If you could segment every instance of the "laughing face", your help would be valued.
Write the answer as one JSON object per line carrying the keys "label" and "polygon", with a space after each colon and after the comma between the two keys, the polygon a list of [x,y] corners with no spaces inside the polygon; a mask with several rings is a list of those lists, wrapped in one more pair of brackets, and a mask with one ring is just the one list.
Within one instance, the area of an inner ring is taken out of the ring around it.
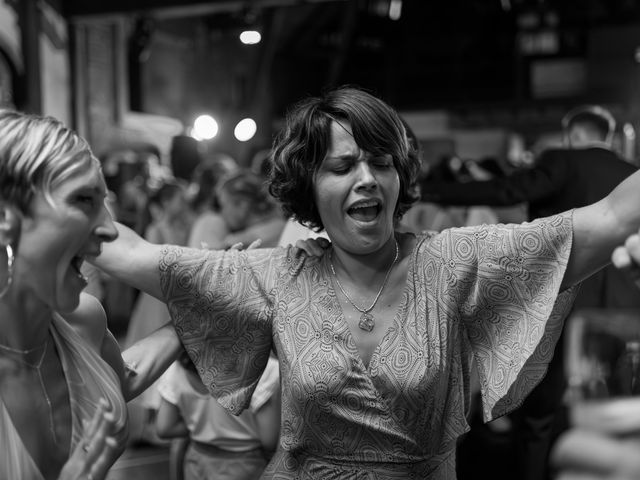
{"label": "laughing face", "polygon": [[375,156],[361,149],[354,140],[349,123],[339,123],[334,121],[331,125],[331,139],[330,146],[315,177],[315,201],[324,226],[330,238],[335,245],[354,254],[367,254],[375,252],[384,246],[393,235],[394,223],[394,214],[399,194],[400,180],[391,155]]}
{"label": "laughing face", "polygon": [[38,298],[52,309],[62,313],[74,310],[78,306],[80,292],[88,283],[79,270],[86,257],[98,256],[102,243],[116,239],[117,231],[105,204],[106,187],[102,173],[96,161],[89,159],[85,167],[52,189],[51,193],[52,203],[48,202],[42,192],[37,193],[23,219],[17,250],[14,278],[14,284]]}

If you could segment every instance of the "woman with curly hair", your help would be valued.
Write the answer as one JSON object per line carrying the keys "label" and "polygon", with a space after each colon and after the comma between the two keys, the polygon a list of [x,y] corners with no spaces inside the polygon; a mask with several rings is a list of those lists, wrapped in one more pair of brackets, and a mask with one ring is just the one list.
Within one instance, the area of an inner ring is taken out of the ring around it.
{"label": "woman with curly hair", "polygon": [[113,275],[166,301],[175,327],[204,384],[225,408],[237,414],[246,408],[272,350],[277,354],[281,371],[282,413],[279,447],[262,477],[269,479],[389,479],[393,478],[454,479],[456,442],[469,428],[465,416],[470,404],[472,363],[478,368],[485,421],[506,414],[518,405],[544,374],[577,283],[607,262],[612,248],[640,225],[640,173],[631,177],[607,197],[594,205],[524,224],[473,226],[417,235],[395,231],[396,222],[418,198],[414,185],[420,164],[397,113],[383,101],[357,88],[340,88],[302,102],[289,113],[284,129],[274,142],[270,189],[289,215],[311,228],[325,230],[332,243],[312,256],[295,247],[241,251],[205,251],[148,244],[123,227],[120,239],[107,245],[97,264]]}

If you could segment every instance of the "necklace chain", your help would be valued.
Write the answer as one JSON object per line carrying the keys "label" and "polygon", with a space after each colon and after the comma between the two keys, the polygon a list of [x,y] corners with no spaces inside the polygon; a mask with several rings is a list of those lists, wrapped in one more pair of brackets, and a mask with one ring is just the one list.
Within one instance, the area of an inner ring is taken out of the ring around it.
{"label": "necklace chain", "polygon": [[[48,337],[43,344],[32,348],[23,350],[10,347],[6,345],[0,344],[0,350],[20,355],[24,358],[18,359],[20,362],[28,366],[39,370],[41,366],[45,356],[47,350],[48,342]],[[42,349],[42,352],[38,361],[34,364],[27,361],[24,357],[30,354],[39,350]]]}
{"label": "necklace chain", "polygon": [[24,358],[18,358],[17,360],[21,363],[36,370],[39,382],[47,407],[49,422],[49,428],[53,439],[57,444],[57,435],[55,429],[55,425],[51,400],[48,394],[42,373],[41,368],[48,349],[49,338],[48,337],[42,345],[28,349],[23,350],[10,347],[6,345],[0,344],[0,350],[24,356],[42,349],[42,352],[39,358],[35,364],[30,363]]}
{"label": "necklace chain", "polygon": [[341,284],[336,273],[332,260],[333,256],[333,252],[330,259],[330,265],[331,271],[336,281],[336,283],[342,293],[351,305],[362,314],[360,319],[359,326],[362,329],[370,332],[374,326],[374,321],[373,316],[368,313],[375,307],[388,281],[391,272],[399,257],[399,248],[397,240],[395,240],[395,256],[387,272],[380,288],[371,305],[367,308],[363,308],[355,304],[353,300],[349,296]]}

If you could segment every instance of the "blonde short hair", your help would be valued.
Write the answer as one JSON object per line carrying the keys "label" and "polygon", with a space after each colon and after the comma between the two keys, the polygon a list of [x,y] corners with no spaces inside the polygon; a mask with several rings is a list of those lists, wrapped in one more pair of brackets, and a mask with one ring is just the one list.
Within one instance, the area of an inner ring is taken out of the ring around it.
{"label": "blonde short hair", "polygon": [[93,155],[87,142],[75,132],[53,117],[39,116],[0,108],[0,200],[11,202],[26,212],[35,193],[40,192],[51,202],[51,192],[59,184],[87,166],[90,161],[98,161]]}

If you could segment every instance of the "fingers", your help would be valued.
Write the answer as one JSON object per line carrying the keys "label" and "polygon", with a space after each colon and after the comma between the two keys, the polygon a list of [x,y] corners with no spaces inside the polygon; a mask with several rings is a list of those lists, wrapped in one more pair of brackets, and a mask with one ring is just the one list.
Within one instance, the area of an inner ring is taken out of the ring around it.
{"label": "fingers", "polygon": [[[244,250],[249,250],[253,249],[258,248],[260,247],[262,243],[262,239],[256,239]],[[232,245],[227,249],[230,250],[239,250],[243,249],[244,245],[243,242],[239,242]]]}
{"label": "fingers", "polygon": [[90,476],[87,480],[96,480],[103,479],[108,472],[112,464],[119,446],[117,442],[114,438],[109,436],[110,437],[105,437],[103,446],[93,463],[89,472]]}
{"label": "fingers", "polygon": [[295,245],[296,247],[305,251],[309,255],[318,257],[323,255],[325,249],[326,249],[330,246],[330,242],[326,239],[322,237],[308,239],[302,240],[298,240]]}
{"label": "fingers", "polygon": [[640,266],[640,234],[636,234],[629,236],[625,242],[625,247],[632,259],[636,266]]}
{"label": "fingers", "polygon": [[136,376],[138,375],[137,368],[138,367],[136,362],[128,362],[124,361],[125,375],[127,378],[131,378]]}
{"label": "fingers", "polygon": [[257,239],[251,243],[247,248],[247,250],[255,249],[260,247],[262,243],[262,239]]}
{"label": "fingers", "polygon": [[611,259],[613,264],[619,269],[625,272],[634,283],[640,288],[640,235],[635,234],[628,237],[623,246],[618,247],[613,251]]}
{"label": "fingers", "polygon": [[59,480],[100,480],[104,479],[111,465],[117,457],[118,451],[121,447],[113,436],[116,422],[114,414],[110,411],[106,400],[101,399],[91,420],[84,424],[82,440],[76,445],[69,459],[65,464],[59,476]]}
{"label": "fingers", "polygon": [[612,254],[611,258],[613,265],[620,269],[624,269],[628,268],[632,266],[632,261],[631,257],[625,247],[621,246],[615,248]]}
{"label": "fingers", "polygon": [[116,455],[115,453],[118,447],[118,443],[112,435],[115,429],[115,417],[113,413],[108,410],[108,404],[102,399],[90,424],[85,433],[83,442],[81,442],[82,450],[85,454],[85,460],[88,467],[88,472],[93,480],[104,478]]}
{"label": "fingers", "polygon": [[105,428],[105,424],[107,423],[108,405],[107,401],[103,398],[101,398],[95,412],[84,433],[85,438],[90,440],[101,431]]}

